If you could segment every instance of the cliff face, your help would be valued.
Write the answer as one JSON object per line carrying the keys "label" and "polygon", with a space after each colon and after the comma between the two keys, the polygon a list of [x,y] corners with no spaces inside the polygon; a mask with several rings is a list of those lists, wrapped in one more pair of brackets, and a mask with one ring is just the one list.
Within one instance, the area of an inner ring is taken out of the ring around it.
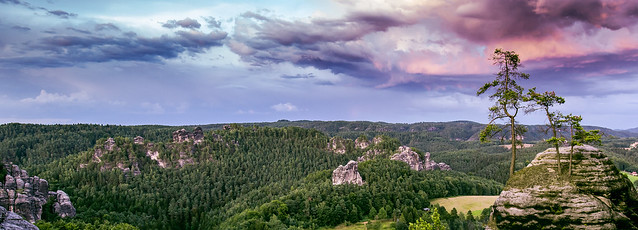
{"label": "cliff face", "polygon": [[4,207],[0,206],[0,229],[5,230],[39,230],[36,226],[25,220],[22,217],[15,213],[7,210]]}
{"label": "cliff face", "polygon": [[55,201],[54,205],[56,213],[61,217],[71,217],[75,216],[76,212],[67,194],[60,190],[56,192],[48,191],[49,185],[47,181],[36,176],[30,177],[26,171],[21,169],[16,165],[6,164],[4,166],[7,171],[5,178],[4,183],[0,183],[0,206],[5,207],[9,211],[14,212],[25,218],[29,222],[34,222],[41,219],[43,205],[47,203],[49,197],[53,197]]}
{"label": "cliff face", "polygon": [[563,165],[563,175],[559,176],[556,170],[556,154],[554,149],[550,149],[538,154],[534,160],[525,168],[517,172],[507,183],[505,188],[493,206],[490,224],[491,228],[502,229],[638,229],[638,194],[629,180],[618,171],[611,160],[599,150],[590,146],[576,146],[573,158],[571,179],[567,174],[566,170],[569,159],[569,148],[560,148],[561,158]]}

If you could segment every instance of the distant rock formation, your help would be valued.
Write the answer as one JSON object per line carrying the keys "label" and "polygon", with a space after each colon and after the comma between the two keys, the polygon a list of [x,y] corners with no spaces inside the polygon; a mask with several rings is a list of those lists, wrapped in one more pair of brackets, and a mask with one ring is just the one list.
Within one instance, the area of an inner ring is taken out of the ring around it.
{"label": "distant rock formation", "polygon": [[411,149],[410,147],[404,146],[400,146],[397,151],[399,152],[390,157],[391,160],[394,160],[406,162],[410,167],[412,169],[418,171],[425,170],[429,171],[430,170],[442,170],[447,171],[452,170],[450,166],[444,163],[437,163],[430,159],[430,153],[426,152],[424,157],[423,162],[419,159],[419,154]]}
{"label": "distant rock formation", "polygon": [[140,136],[136,136],[134,139],[134,143],[137,144],[141,145],[144,144],[144,138]]}
{"label": "distant rock formation", "polygon": [[9,211],[5,208],[1,206],[0,207],[0,229],[5,230],[39,230],[36,226],[22,218],[21,216],[11,211]]}
{"label": "distant rock formation", "polygon": [[430,159],[430,155],[432,155],[428,152],[426,152],[425,155],[423,163],[423,168],[428,171],[431,170],[440,170],[447,171],[451,170],[451,167],[445,163],[441,162],[442,163],[438,163]]}
{"label": "distant rock formation", "polygon": [[395,154],[390,157],[391,160],[394,160],[406,162],[410,167],[412,169],[418,171],[422,170],[423,167],[418,155],[419,154],[414,151],[412,151],[410,147],[404,146],[400,146],[398,149],[398,153]]}
{"label": "distant rock formation", "polygon": [[[611,160],[599,150],[590,146],[576,146],[573,158],[571,179],[566,175],[559,176],[555,169],[557,161],[555,149],[551,148],[536,155],[535,159],[525,168],[517,172],[510,178],[493,207],[489,225],[489,229],[638,229],[638,194],[629,180],[620,173]],[[564,146],[561,150],[561,162],[566,165],[569,160],[569,148]]]}
{"label": "distant rock formation", "polygon": [[346,152],[346,140],[340,137],[332,137],[329,142],[327,147],[329,151],[331,151],[338,154],[345,154]]}
{"label": "distant rock formation", "polygon": [[358,137],[355,141],[355,148],[362,149],[364,149],[370,146],[370,142],[367,139],[367,138]]}
{"label": "distant rock formation", "polygon": [[54,197],[55,201],[54,206],[60,206],[54,210],[60,217],[71,217],[75,216],[76,212],[67,194],[60,190],[53,192],[48,191],[49,185],[47,181],[36,176],[30,177],[25,170],[21,170],[17,165],[5,164],[2,170],[7,169],[7,174],[5,177],[4,183],[0,183],[0,205],[12,212],[19,214],[28,221],[33,223],[41,218],[43,205],[47,203],[49,197]]}
{"label": "distant rock formation", "polygon": [[172,137],[173,135],[173,142],[178,143],[186,142],[189,141],[193,141],[193,143],[198,144],[202,142],[204,137],[204,135],[201,127],[196,127],[193,132],[194,133],[191,133],[184,129],[181,129],[173,132]]}
{"label": "distant rock formation", "polygon": [[332,181],[333,185],[350,184],[363,185],[364,183],[358,171],[358,162],[351,160],[345,166],[341,165],[333,171]]}
{"label": "distant rock formation", "polygon": [[376,157],[383,154],[384,152],[380,149],[370,149],[362,156],[358,157],[357,161],[360,162],[361,162],[374,159]]}

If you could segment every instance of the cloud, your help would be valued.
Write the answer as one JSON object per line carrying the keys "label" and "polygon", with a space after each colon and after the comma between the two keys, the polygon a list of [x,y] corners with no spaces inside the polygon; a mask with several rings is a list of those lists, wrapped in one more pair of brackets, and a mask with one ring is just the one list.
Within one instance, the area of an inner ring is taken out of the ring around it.
{"label": "cloud", "polygon": [[215,18],[211,16],[207,17],[202,17],[207,23],[209,28],[215,28],[220,29],[221,27],[221,21],[216,20],[216,18]]}
{"label": "cloud", "polygon": [[76,17],[77,15],[78,14],[70,13],[65,11],[59,10],[51,10],[53,11],[48,11],[48,14],[57,16],[61,18],[67,19],[71,17]]}
{"label": "cloud", "polygon": [[111,23],[101,23],[103,24],[99,24],[95,25],[95,31],[111,30],[114,31],[120,31],[119,27],[118,27]]}
{"label": "cloud", "polygon": [[277,104],[270,107],[276,111],[281,112],[289,112],[298,111],[298,108],[294,105],[290,103],[281,103]]}
{"label": "cloud", "polygon": [[305,74],[287,75],[281,75],[280,77],[284,79],[304,79],[313,78],[316,76],[312,73],[307,73],[309,74]]}
{"label": "cloud", "polygon": [[219,31],[214,31],[207,33],[196,31],[177,31],[174,36],[163,36],[151,38],[140,37],[134,34],[127,34],[115,37],[110,36],[76,35],[58,35],[45,37],[37,40],[35,44],[29,44],[33,55],[22,55],[14,57],[6,57],[0,58],[0,64],[12,66],[51,67],[71,66],[80,63],[118,61],[138,61],[157,62],[167,59],[175,58],[181,53],[187,52],[194,53],[203,53],[208,48],[222,45],[222,41],[226,38],[227,33]]}
{"label": "cloud", "polygon": [[11,28],[15,30],[26,31],[32,30],[30,29],[32,28],[21,26],[12,26]]}
{"label": "cloud", "polygon": [[184,18],[186,19],[178,20],[170,20],[165,23],[162,24],[163,27],[171,29],[175,28],[180,27],[187,29],[198,29],[202,26],[201,25],[197,20],[189,18]]}
{"label": "cloud", "polygon": [[48,104],[69,103],[86,102],[90,100],[88,94],[84,92],[75,93],[68,95],[61,94],[55,93],[49,93],[42,89],[39,95],[33,98],[25,98],[19,101],[25,103]]}

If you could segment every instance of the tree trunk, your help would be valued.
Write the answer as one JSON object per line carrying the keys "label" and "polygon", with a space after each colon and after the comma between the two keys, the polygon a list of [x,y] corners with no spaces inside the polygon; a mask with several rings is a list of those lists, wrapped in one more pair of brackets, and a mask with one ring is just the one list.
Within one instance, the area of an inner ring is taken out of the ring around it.
{"label": "tree trunk", "polygon": [[511,149],[512,153],[511,160],[509,176],[511,178],[513,175],[515,170],[516,152],[516,137],[515,126],[515,122],[513,117],[510,117],[511,135],[511,142],[512,144]]}
{"label": "tree trunk", "polygon": [[[557,168],[559,176],[561,173],[562,175],[561,164],[561,156],[559,150],[559,143],[558,143],[556,127],[554,123],[548,110],[546,108],[546,114],[547,114],[550,125],[552,127],[553,135],[554,139],[555,137],[555,142],[554,144],[556,152],[557,162],[558,168]],[[571,161],[571,154],[570,156],[570,163]],[[570,165],[571,167],[571,162]]]}

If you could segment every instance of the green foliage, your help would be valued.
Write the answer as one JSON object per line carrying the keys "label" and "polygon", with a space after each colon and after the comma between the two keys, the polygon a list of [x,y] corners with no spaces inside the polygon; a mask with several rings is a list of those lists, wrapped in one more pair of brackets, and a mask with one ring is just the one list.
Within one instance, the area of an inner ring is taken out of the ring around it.
{"label": "green foliage", "polygon": [[481,140],[483,141],[488,137],[492,136],[497,131],[504,130],[496,127],[493,123],[499,120],[506,119],[509,126],[512,153],[509,176],[514,175],[516,152],[516,143],[517,137],[522,136],[525,130],[517,127],[515,118],[518,114],[520,108],[522,108],[521,102],[525,100],[523,93],[523,88],[516,83],[516,79],[528,79],[530,75],[517,71],[520,64],[520,60],[517,54],[513,51],[504,51],[500,49],[496,49],[492,57],[494,64],[498,65],[500,70],[496,75],[496,80],[487,83],[477,91],[477,95],[481,95],[485,93],[490,89],[494,89],[494,93],[490,95],[490,99],[495,100],[495,105],[490,108],[490,121],[485,129],[481,133]]}
{"label": "green foliage", "polygon": [[436,208],[432,210],[432,216],[431,214],[432,223],[430,223],[420,218],[415,222],[417,223],[410,223],[409,225],[409,229],[412,230],[443,230],[448,229],[441,223],[440,216],[440,215],[437,208]]}
{"label": "green foliage", "polygon": [[384,219],[388,218],[388,215],[386,210],[385,207],[381,207],[379,210],[378,215],[378,219]]}
{"label": "green foliage", "polygon": [[97,230],[138,230],[139,228],[126,223],[114,223],[107,221],[96,221],[92,223],[88,223],[73,219],[72,220],[56,219],[58,220],[49,222],[42,220],[35,223],[36,226],[41,230]]}
{"label": "green foliage", "polygon": [[537,93],[535,87],[529,90],[526,98],[524,100],[533,102],[536,105],[531,107],[527,112],[540,109],[544,111],[548,120],[548,125],[552,132],[552,137],[546,141],[553,145],[555,149],[556,153],[557,165],[557,172],[562,174],[561,165],[561,155],[559,150],[559,146],[566,140],[562,137],[558,137],[557,129],[561,128],[562,124],[561,119],[562,115],[558,112],[550,112],[550,108],[556,105],[565,104],[565,99],[556,95],[553,91],[551,92]]}

